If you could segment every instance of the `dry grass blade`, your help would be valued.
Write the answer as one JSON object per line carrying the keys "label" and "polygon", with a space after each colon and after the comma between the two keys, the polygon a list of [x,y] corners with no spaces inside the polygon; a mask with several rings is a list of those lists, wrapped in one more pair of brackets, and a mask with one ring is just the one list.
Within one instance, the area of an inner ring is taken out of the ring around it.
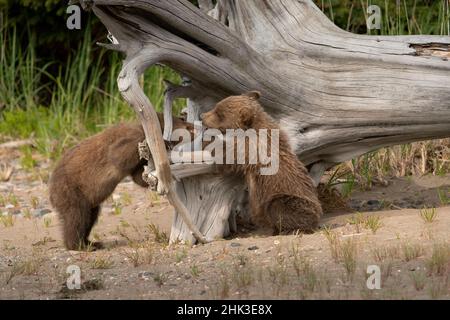
{"label": "dry grass blade", "polygon": [[1,164],[0,167],[0,180],[1,182],[5,182],[9,181],[14,171],[14,168],[6,164]]}

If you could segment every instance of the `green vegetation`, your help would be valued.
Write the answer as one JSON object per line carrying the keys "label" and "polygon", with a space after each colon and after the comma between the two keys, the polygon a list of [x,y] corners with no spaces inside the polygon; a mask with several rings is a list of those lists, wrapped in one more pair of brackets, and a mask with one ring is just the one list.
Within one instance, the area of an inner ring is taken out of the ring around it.
{"label": "green vegetation", "polygon": [[[429,0],[354,0],[313,0],[333,22],[345,30],[355,33],[366,34],[401,35],[410,34],[418,34],[449,35],[450,26],[448,2],[441,0],[437,0],[433,1]],[[370,5],[378,5],[381,9],[382,13],[381,30],[367,30],[366,23],[368,15],[367,10]]]}
{"label": "green vegetation", "polygon": [[427,223],[431,223],[435,221],[437,217],[437,213],[436,208],[432,208],[428,209],[429,208],[422,208],[424,209],[420,210],[420,215],[424,222]]}
{"label": "green vegetation", "polygon": [[[34,48],[33,35],[29,33],[30,45],[25,49],[20,46],[16,27],[0,31],[0,75],[0,106],[2,110],[0,117],[0,137],[28,138],[33,135],[39,152],[53,159],[57,158],[63,149],[111,124],[135,118],[132,109],[123,101],[117,88],[116,81],[121,65],[120,58],[117,53],[96,52],[90,36],[91,32],[89,28],[85,30],[85,39],[68,58],[66,64],[60,65],[56,74],[51,74],[48,70],[53,63],[40,64]],[[153,103],[160,111],[163,101],[163,79],[168,79],[176,83],[180,81],[179,76],[168,68],[154,67],[145,74],[144,81],[145,90]],[[34,167],[27,148],[22,164],[27,168]],[[178,110],[182,108],[184,101],[177,101]],[[103,61],[107,61],[106,66]]]}

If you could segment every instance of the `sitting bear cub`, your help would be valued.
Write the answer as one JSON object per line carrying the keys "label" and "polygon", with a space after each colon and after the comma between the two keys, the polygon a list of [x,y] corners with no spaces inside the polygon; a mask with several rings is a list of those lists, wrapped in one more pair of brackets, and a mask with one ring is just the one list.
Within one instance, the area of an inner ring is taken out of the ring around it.
{"label": "sitting bear cub", "polygon": [[[259,163],[252,164],[247,161],[252,155],[247,154],[250,149],[247,142],[245,153],[246,164],[228,164],[224,166],[224,171],[230,171],[236,174],[244,176],[249,190],[249,198],[251,214],[255,223],[261,226],[273,228],[274,233],[284,233],[298,231],[309,233],[317,229],[322,213],[322,209],[312,182],[305,167],[298,159],[291,149],[286,135],[283,131],[279,131],[279,169],[274,175],[261,175],[260,170],[263,165]],[[229,97],[220,102],[209,112],[202,114],[201,118],[205,127],[219,130],[225,134],[228,129],[240,129],[245,130],[254,129],[259,139],[261,129],[266,129],[271,134],[272,130],[280,130],[279,126],[263,109],[259,102],[260,92],[251,92],[240,96]],[[272,149],[269,144],[268,153]]]}

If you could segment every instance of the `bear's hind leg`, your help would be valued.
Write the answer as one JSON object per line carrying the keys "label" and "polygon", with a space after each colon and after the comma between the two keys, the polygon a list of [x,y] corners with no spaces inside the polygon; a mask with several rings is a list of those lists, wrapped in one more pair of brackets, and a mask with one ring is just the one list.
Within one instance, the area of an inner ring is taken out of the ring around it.
{"label": "bear's hind leg", "polygon": [[86,233],[91,223],[90,213],[90,209],[86,208],[76,207],[72,207],[64,212],[63,221],[63,229],[64,241],[65,245],[68,250],[79,251],[85,249],[88,244],[87,239],[89,234]]}
{"label": "bear's hind leg", "polygon": [[93,250],[102,249],[103,247],[101,243],[99,242],[93,242],[89,241],[89,236],[93,228],[97,222],[101,209],[100,205],[96,207],[92,209],[91,208],[90,215],[89,223],[86,227],[84,233],[85,237],[84,242],[89,249]]}
{"label": "bear's hind leg", "polygon": [[273,229],[275,234],[286,233],[297,231],[305,233],[313,233],[318,228],[321,214],[312,208],[310,203],[306,200],[295,196],[286,195],[273,199],[267,207],[266,215]]}

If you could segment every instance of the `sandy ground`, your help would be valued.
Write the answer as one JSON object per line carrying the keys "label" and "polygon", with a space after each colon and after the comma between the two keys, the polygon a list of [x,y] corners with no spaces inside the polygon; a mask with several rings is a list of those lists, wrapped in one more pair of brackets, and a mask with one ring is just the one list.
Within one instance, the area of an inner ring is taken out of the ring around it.
{"label": "sandy ground", "polygon": [[[324,216],[322,230],[312,235],[270,236],[254,231],[243,232],[229,239],[199,246],[166,245],[172,218],[172,210],[166,201],[126,181],[119,186],[114,195],[104,206],[100,220],[91,237],[106,244],[106,249],[90,253],[68,252],[62,246],[59,222],[48,202],[46,179],[49,166],[44,163],[29,172],[21,170],[15,152],[0,155],[2,165],[16,168],[9,181],[0,183],[0,211],[3,215],[0,222],[0,299],[270,299],[450,299],[450,209],[448,201],[450,194],[450,177],[425,176],[391,180],[388,186],[376,186],[370,191],[355,191],[347,203],[355,209],[367,211],[362,213],[351,211],[330,213]],[[81,290],[67,290],[67,268],[71,266],[81,268]],[[380,289],[369,290],[367,283],[369,266],[380,270]]]}

